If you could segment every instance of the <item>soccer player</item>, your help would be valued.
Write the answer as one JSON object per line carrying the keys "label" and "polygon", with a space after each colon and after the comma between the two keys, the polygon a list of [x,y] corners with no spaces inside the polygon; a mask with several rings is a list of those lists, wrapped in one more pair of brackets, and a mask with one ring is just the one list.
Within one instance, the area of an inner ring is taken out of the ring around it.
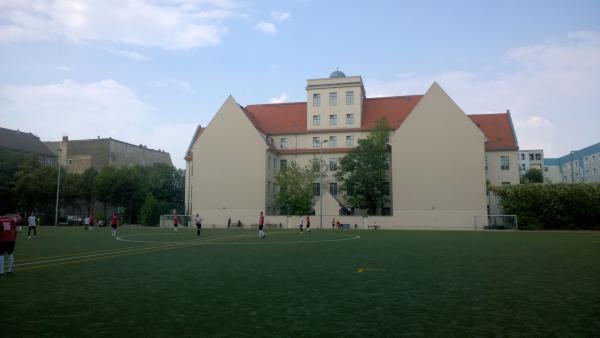
{"label": "soccer player", "polygon": [[179,218],[174,211],[173,216],[173,222],[174,232],[178,232],[178,226],[180,222]]}
{"label": "soccer player", "polygon": [[32,213],[28,218],[28,237],[30,240],[31,236],[31,231],[33,230],[35,238],[36,236],[37,238],[37,233],[36,229],[37,223],[36,215],[35,217]]}
{"label": "soccer player", "polygon": [[302,216],[300,216],[300,223],[299,227],[300,229],[300,233],[303,233],[304,221],[304,217]]}
{"label": "soccer player", "polygon": [[263,230],[264,224],[264,215],[262,210],[260,213],[260,214],[258,226],[259,226],[259,238],[264,239],[266,237]]}
{"label": "soccer player", "polygon": [[196,214],[195,218],[194,216],[194,221],[197,228],[197,236],[199,236],[201,231],[202,221],[204,220],[198,215],[200,214]]}
{"label": "soccer player", "polygon": [[111,233],[112,237],[116,239],[117,235],[117,229],[119,218],[117,214],[118,213],[113,213],[112,217],[111,218]]}
{"label": "soccer player", "polygon": [[331,222],[332,228],[332,230],[335,230],[335,226],[336,222],[335,224],[335,218],[332,218],[332,224]]}
{"label": "soccer player", "polygon": [[310,222],[310,218],[308,214],[306,216],[306,228],[308,233],[310,233],[310,227],[311,223]]}
{"label": "soccer player", "polygon": [[87,215],[84,219],[84,228],[85,230],[89,230],[90,222],[90,217],[88,216]]}
{"label": "soccer player", "polygon": [[13,273],[14,255],[13,254],[17,235],[16,226],[16,222],[13,218],[5,216],[1,216],[0,219],[0,277],[4,277],[4,258],[5,254],[7,255],[8,265],[7,273],[10,275]]}

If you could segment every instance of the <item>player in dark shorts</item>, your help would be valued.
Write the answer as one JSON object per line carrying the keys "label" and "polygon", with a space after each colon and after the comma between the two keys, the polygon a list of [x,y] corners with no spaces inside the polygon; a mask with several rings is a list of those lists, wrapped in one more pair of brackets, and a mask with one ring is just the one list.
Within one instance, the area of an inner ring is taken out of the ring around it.
{"label": "player in dark shorts", "polygon": [[306,228],[308,233],[310,233],[310,227],[311,223],[310,222],[310,218],[308,214],[306,217]]}
{"label": "player in dark shorts", "polygon": [[119,219],[117,214],[115,213],[114,212],[111,218],[111,233],[112,237],[116,239],[117,235],[117,231],[118,221]]}
{"label": "player in dark shorts", "polygon": [[261,210],[260,214],[258,226],[259,230],[259,238],[264,239],[266,237],[263,230],[264,224],[264,215],[262,211]]}
{"label": "player in dark shorts", "polygon": [[199,236],[201,232],[202,223],[203,219],[198,215],[200,214],[196,214],[195,218],[194,216],[194,221],[197,228],[197,236]]}
{"label": "player in dark shorts", "polygon": [[178,232],[178,226],[180,222],[179,218],[174,212],[173,217],[173,222],[174,232]]}
{"label": "player in dark shorts", "polygon": [[7,274],[10,275],[13,273],[14,257],[13,252],[14,252],[16,237],[17,235],[16,222],[13,218],[5,216],[1,216],[0,219],[0,277],[4,277],[4,256],[7,255]]}

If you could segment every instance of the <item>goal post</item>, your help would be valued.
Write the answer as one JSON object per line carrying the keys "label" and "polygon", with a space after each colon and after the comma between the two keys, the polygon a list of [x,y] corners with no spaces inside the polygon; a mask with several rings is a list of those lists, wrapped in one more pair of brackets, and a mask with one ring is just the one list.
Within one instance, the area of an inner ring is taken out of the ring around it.
{"label": "goal post", "polygon": [[517,215],[504,215],[500,214],[497,215],[474,216],[474,230],[518,230],[518,220]]}
{"label": "goal post", "polygon": [[173,227],[173,219],[176,215],[179,219],[179,226],[182,227],[191,227],[193,218],[191,215],[184,215],[163,214],[165,215],[160,215],[160,218],[159,227]]}

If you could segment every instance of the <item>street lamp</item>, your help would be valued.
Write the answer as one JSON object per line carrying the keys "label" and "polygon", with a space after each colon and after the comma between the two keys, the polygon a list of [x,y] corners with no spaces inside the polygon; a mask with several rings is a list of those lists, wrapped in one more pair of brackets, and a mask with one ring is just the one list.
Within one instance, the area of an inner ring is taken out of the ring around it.
{"label": "street lamp", "polygon": [[59,154],[58,159],[58,165],[57,184],[56,202],[55,211],[55,226],[59,225],[58,224],[58,213],[59,201],[60,181],[60,171],[61,173],[60,160],[62,150],[61,148],[57,148],[58,154]]}
{"label": "street lamp", "polygon": [[575,152],[576,151],[570,151],[570,160],[571,174],[570,172],[571,179],[571,183],[573,183],[575,182],[574,177],[573,156]]}
{"label": "street lamp", "polygon": [[323,149],[322,147],[323,143],[327,143],[329,141],[327,140],[322,140],[324,141],[319,141],[320,149],[320,158],[319,173],[320,171],[319,180],[320,204],[320,229],[322,229],[323,221],[323,191],[322,193],[323,185],[323,173],[322,169],[323,159]]}

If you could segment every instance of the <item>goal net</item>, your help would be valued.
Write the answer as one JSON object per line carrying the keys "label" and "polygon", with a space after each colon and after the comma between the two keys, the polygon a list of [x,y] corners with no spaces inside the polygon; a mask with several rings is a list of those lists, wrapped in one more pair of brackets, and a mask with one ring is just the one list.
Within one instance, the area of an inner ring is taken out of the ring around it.
{"label": "goal net", "polygon": [[474,227],[475,230],[518,230],[518,226],[517,215],[488,215],[486,216],[475,216]]}
{"label": "goal net", "polygon": [[173,219],[176,215],[177,216],[179,220],[179,227],[189,227],[193,226],[193,217],[190,215],[180,215],[166,214],[160,216],[160,221],[159,226],[162,227],[173,227]]}

